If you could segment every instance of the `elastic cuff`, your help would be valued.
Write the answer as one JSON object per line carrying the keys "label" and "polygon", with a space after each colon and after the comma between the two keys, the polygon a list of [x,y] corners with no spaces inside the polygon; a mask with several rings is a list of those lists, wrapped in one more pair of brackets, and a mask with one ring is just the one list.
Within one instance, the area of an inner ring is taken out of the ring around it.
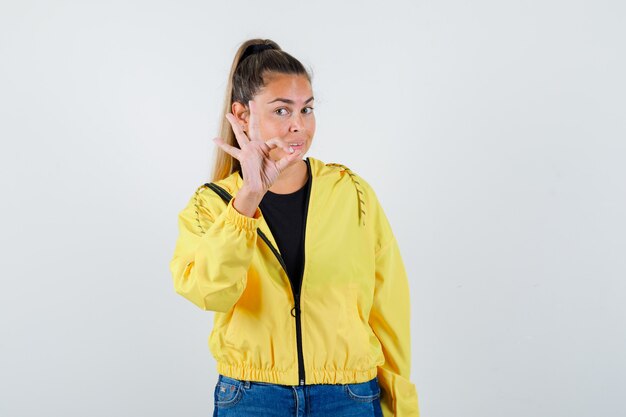
{"label": "elastic cuff", "polygon": [[237,211],[233,206],[234,198],[230,200],[226,209],[226,220],[236,225],[238,228],[251,231],[257,229],[260,222],[261,213],[259,208],[257,207],[255,212],[254,217],[249,217]]}

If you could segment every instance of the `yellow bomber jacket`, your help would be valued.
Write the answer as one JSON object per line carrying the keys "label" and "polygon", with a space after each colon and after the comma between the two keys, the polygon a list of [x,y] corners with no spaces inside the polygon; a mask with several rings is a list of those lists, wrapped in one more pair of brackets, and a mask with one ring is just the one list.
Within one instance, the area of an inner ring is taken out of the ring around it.
{"label": "yellow bomber jacket", "polygon": [[245,216],[234,209],[232,202],[243,181],[238,171],[215,183],[201,185],[194,193],[178,217],[179,234],[170,264],[175,291],[203,310],[216,312],[208,343],[219,373],[233,378],[287,385],[320,384],[342,384],[364,382],[377,376],[381,390],[380,402],[385,417],[419,417],[416,386],[410,381],[411,362],[409,285],[399,248],[387,218],[371,186],[362,178],[343,165],[323,162],[308,156],[306,161],[311,181],[307,194],[307,206],[304,235],[304,267],[299,297],[294,293],[277,245],[259,207],[253,217]]}

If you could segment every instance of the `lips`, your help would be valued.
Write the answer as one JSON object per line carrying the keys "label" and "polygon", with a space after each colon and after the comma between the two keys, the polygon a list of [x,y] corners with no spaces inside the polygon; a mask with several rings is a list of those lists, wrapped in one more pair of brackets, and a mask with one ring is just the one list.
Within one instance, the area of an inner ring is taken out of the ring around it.
{"label": "lips", "polygon": [[299,142],[292,142],[288,143],[289,146],[295,150],[301,149],[304,145],[305,142],[303,141]]}

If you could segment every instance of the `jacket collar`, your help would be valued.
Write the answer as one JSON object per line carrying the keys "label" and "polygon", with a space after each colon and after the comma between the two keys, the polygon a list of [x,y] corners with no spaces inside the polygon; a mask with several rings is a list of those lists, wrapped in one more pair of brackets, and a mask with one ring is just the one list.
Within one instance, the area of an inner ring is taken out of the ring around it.
{"label": "jacket collar", "polygon": [[[311,225],[315,220],[315,195],[318,183],[324,177],[329,176],[333,182],[336,181],[336,176],[340,175],[348,174],[355,188],[355,195],[358,200],[358,213],[355,213],[358,217],[360,225],[365,226],[366,204],[366,196],[363,190],[363,186],[359,180],[360,178],[345,165],[336,163],[326,163],[316,158],[308,156],[306,159],[309,163],[311,178],[311,188],[308,195],[308,206],[306,214],[307,218],[307,226]],[[214,182],[227,190],[233,197],[243,185],[243,180],[238,170],[224,179]],[[259,228],[268,238],[275,248],[279,248],[275,240],[265,219],[262,216],[259,224]]]}
{"label": "jacket collar", "polygon": [[[308,202],[307,212],[305,214],[305,218],[307,225],[311,222],[310,217],[311,217],[313,194],[315,187],[315,179],[319,177],[324,171],[325,165],[322,161],[312,157],[307,157],[306,159],[309,163],[311,179],[310,184],[310,189],[307,196]],[[243,185],[243,179],[238,171],[235,172],[222,180],[215,183],[225,188],[231,195],[235,196],[237,192]],[[277,243],[265,219],[262,214],[258,228],[263,232],[274,247],[280,253]]]}

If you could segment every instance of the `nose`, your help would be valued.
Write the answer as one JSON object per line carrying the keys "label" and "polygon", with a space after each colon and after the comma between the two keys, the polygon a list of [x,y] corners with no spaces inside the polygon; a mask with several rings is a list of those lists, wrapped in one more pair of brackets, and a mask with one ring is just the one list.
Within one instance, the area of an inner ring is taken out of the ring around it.
{"label": "nose", "polygon": [[303,125],[302,114],[298,112],[296,113],[295,113],[291,119],[290,131],[293,132],[297,132],[302,130],[303,129]]}

